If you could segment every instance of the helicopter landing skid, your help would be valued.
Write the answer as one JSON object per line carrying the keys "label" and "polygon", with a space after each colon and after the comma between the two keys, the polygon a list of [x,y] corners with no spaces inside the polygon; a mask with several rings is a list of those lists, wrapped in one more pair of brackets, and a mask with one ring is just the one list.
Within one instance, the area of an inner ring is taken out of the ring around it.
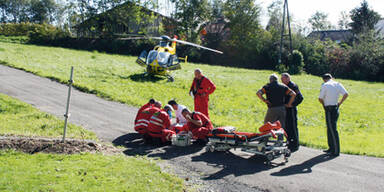
{"label": "helicopter landing skid", "polygon": [[166,75],[167,79],[168,77],[168,82],[174,82],[174,77],[170,75]]}

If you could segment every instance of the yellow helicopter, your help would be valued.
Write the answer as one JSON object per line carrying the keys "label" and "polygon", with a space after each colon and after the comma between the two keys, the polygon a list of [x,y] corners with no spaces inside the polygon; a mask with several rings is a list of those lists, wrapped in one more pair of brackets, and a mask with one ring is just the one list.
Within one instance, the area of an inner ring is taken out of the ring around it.
{"label": "yellow helicopter", "polygon": [[178,57],[176,53],[176,43],[179,43],[197,47],[218,53],[223,55],[223,52],[209,48],[196,44],[180,40],[178,40],[176,36],[173,39],[168,36],[164,35],[160,37],[136,37],[120,38],[120,40],[145,39],[153,39],[160,40],[160,43],[152,50],[148,52],[143,50],[136,61],[140,66],[146,67],[146,71],[145,74],[149,75],[153,75],[166,76],[168,79],[168,81],[174,81],[174,78],[170,75],[170,71],[175,70],[181,69],[180,59],[186,63],[187,63],[187,56],[183,57]]}

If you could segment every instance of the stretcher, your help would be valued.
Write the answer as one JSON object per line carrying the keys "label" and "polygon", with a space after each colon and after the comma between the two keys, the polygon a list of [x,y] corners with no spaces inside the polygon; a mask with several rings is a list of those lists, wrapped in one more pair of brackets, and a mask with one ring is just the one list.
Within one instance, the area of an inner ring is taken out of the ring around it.
{"label": "stretcher", "polygon": [[287,146],[287,135],[281,125],[279,121],[273,123],[269,122],[259,128],[260,133],[255,133],[241,132],[235,131],[235,127],[221,127],[213,129],[211,133],[207,136],[209,141],[206,147],[206,151],[212,152],[217,151],[227,151],[231,149],[235,149],[239,148],[245,152],[261,155],[266,157],[266,163],[270,164],[272,160],[273,160],[283,155],[286,163],[291,153]]}

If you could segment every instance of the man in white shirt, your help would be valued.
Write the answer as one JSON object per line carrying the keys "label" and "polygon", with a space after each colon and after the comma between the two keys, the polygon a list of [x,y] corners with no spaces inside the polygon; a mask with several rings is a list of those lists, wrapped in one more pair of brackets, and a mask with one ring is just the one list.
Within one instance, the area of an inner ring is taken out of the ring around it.
{"label": "man in white shirt", "polygon": [[[331,74],[327,73],[322,76],[324,83],[322,84],[320,93],[319,97],[319,101],[323,106],[325,110],[328,143],[329,149],[324,151],[325,152],[333,156],[338,156],[340,152],[339,139],[337,128],[337,122],[339,115],[339,109],[341,105],[346,99],[348,97],[348,93],[341,83],[337,82],[333,80]],[[342,99],[339,101],[339,95],[343,95]]]}
{"label": "man in white shirt", "polygon": [[176,118],[176,123],[182,125],[186,124],[187,122],[187,121],[183,115],[182,114],[182,110],[186,108],[184,105],[176,104],[178,103],[174,100],[171,100],[167,103],[170,105],[171,105],[175,112]]}

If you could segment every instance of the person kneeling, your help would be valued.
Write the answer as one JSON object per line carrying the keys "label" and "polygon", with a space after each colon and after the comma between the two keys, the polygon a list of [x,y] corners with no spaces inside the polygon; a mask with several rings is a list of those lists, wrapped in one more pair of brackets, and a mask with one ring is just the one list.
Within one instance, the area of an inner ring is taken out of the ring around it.
{"label": "person kneeling", "polygon": [[155,143],[166,143],[170,141],[171,141],[171,137],[176,133],[174,131],[170,130],[171,122],[172,107],[170,105],[166,105],[163,110],[154,113],[151,117],[148,126],[148,134],[152,139]]}
{"label": "person kneeling", "polygon": [[148,134],[148,125],[153,114],[159,111],[161,111],[161,103],[158,101],[156,101],[153,105],[146,108],[138,112],[137,116],[136,116],[134,129],[140,134],[143,136],[143,139],[146,143],[151,142],[150,136]]}
{"label": "person kneeling", "polygon": [[213,127],[212,123],[211,122],[207,116],[202,113],[198,112],[192,112],[192,113],[191,113],[187,108],[183,109],[182,114],[185,118],[187,120],[187,124],[183,127],[184,131],[191,131],[193,135],[193,139],[195,139],[200,143],[205,144],[207,141],[207,135],[212,131]]}

